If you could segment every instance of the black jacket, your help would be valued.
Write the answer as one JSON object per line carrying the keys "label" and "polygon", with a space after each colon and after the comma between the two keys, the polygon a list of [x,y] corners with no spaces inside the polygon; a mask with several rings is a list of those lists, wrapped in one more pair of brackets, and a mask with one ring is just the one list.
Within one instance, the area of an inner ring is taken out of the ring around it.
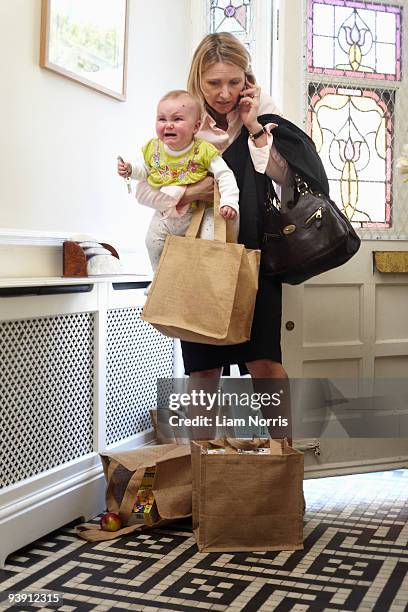
{"label": "black jacket", "polygon": [[[248,131],[244,126],[239,136],[224,153],[223,158],[234,172],[240,192],[240,228],[238,241],[248,248],[260,248],[263,232],[265,205],[268,191],[273,193],[270,179],[265,175],[255,171],[249,151],[248,144]],[[309,136],[294,124],[278,115],[272,114],[266,114],[257,118],[262,125],[269,123],[276,123],[277,127],[273,129],[273,142],[278,152],[287,162],[292,172],[297,173],[306,181],[313,190],[317,190],[329,197],[329,183],[323,165],[313,142]]]}

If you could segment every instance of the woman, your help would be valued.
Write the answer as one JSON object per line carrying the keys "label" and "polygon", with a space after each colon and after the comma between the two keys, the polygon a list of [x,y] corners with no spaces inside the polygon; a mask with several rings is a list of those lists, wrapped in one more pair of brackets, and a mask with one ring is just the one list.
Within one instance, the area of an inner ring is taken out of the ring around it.
{"label": "woman", "polygon": [[[230,33],[220,33],[207,35],[199,45],[194,55],[188,80],[188,91],[202,101],[204,110],[200,129],[197,135],[209,141],[223,152],[236,140],[244,125],[249,132],[248,147],[256,171],[267,175],[280,185],[291,184],[291,174],[286,161],[279,155],[273,144],[272,131],[275,124],[268,124],[263,127],[257,118],[264,114],[277,114],[278,110],[270,97],[262,92],[256,82],[250,66],[250,57],[244,46]],[[192,378],[205,378],[215,382],[220,378],[222,367],[236,364],[245,365],[253,379],[288,378],[281,362],[280,333],[281,321],[281,285],[270,280],[261,274],[250,341],[232,346],[217,346],[186,342],[181,342],[185,371]],[[180,207],[197,200],[211,201],[213,197],[213,179],[208,177],[199,183],[181,188],[174,194]],[[139,183],[136,193],[137,199],[147,206],[153,202],[156,208],[161,199],[164,204],[170,200],[168,195],[151,190],[146,183]]]}

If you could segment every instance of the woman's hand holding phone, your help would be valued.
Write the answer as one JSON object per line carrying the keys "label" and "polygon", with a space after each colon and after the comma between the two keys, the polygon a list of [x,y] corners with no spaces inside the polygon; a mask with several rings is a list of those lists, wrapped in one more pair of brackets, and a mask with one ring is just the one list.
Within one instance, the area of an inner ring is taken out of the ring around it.
{"label": "woman's hand holding phone", "polygon": [[260,125],[257,120],[260,101],[260,95],[261,89],[258,85],[250,83],[246,80],[244,88],[240,94],[241,98],[239,102],[238,107],[241,119],[248,131],[252,132],[260,130]]}

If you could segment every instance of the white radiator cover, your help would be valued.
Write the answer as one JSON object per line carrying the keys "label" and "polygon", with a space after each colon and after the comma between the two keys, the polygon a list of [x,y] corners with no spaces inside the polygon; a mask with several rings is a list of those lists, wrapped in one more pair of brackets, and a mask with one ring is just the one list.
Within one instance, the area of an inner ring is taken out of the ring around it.
{"label": "white radiator cover", "polygon": [[[68,522],[80,518],[87,520],[105,509],[103,474],[98,453],[107,448],[126,448],[140,446],[152,440],[149,409],[155,407],[157,377],[173,377],[174,343],[139,318],[144,299],[143,288],[115,291],[109,279],[82,279],[93,286],[90,292],[43,296],[0,297],[0,516],[0,567],[10,553]],[[64,279],[64,284],[69,285],[71,279]]]}
{"label": "white radiator cover", "polygon": [[159,334],[154,328],[140,319],[141,308],[128,308],[107,311],[107,354],[106,377],[106,443],[110,445],[130,436],[147,430],[151,426],[148,410],[156,406],[157,378],[173,377],[173,342]]}
{"label": "white radiator cover", "polygon": [[80,313],[49,317],[0,322],[0,390],[2,444],[0,450],[0,486],[4,487],[16,483],[83,456],[93,451],[93,363],[94,317],[92,313]]}

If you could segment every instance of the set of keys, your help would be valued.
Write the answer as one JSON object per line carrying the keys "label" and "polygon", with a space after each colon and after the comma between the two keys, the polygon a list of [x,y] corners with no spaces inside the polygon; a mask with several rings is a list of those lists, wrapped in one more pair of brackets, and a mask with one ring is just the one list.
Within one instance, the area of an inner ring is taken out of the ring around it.
{"label": "set of keys", "polygon": [[[127,188],[128,194],[130,194],[132,193],[131,182],[131,178],[128,176],[124,178]],[[117,160],[120,162],[124,164],[125,163],[122,157],[118,155]]]}

